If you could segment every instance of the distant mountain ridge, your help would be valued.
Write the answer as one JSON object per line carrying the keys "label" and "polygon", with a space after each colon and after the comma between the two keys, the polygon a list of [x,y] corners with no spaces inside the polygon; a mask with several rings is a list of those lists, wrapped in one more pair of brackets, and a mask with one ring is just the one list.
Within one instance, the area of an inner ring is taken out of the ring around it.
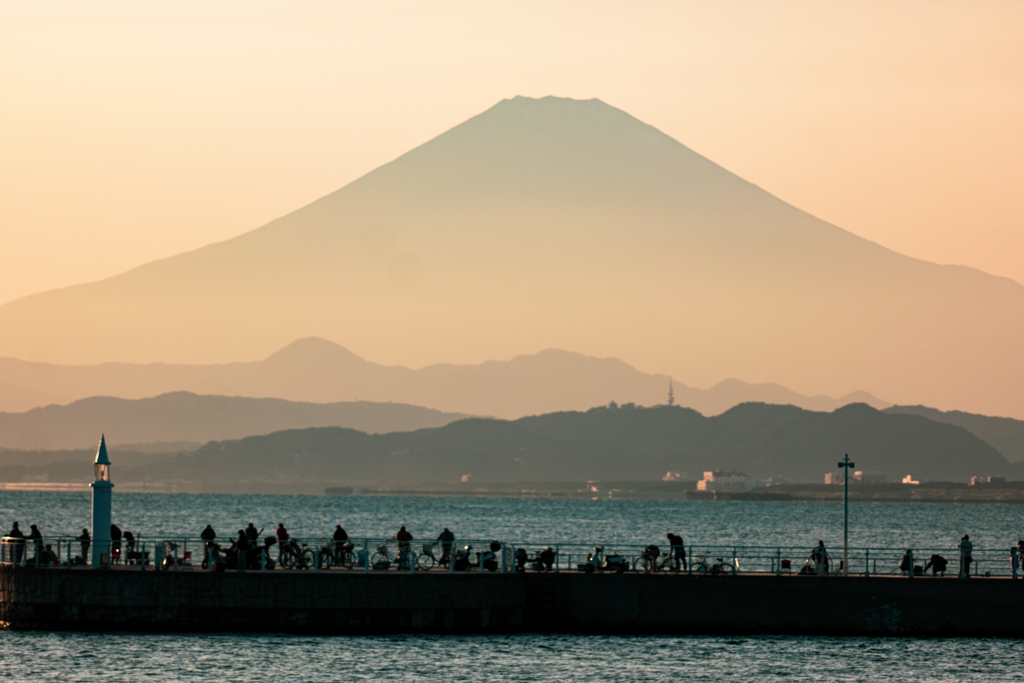
{"label": "distant mountain ridge", "polygon": [[[562,410],[583,410],[612,401],[650,405],[666,402],[669,385],[668,376],[643,373],[614,358],[599,359],[565,351],[552,350],[474,365],[433,365],[417,370],[368,362],[338,345],[321,339],[311,338],[296,341],[259,362],[201,366],[158,364],[138,365],[115,363],[92,366],[64,366],[0,359],[0,374],[11,384],[35,387],[41,393],[69,397],[68,402],[98,395],[137,399],[178,391],[220,396],[273,397],[294,401],[321,403],[348,401],[398,402],[453,413],[513,418]],[[673,382],[676,403],[709,415],[722,412],[739,403],[754,401],[795,405],[814,410],[831,410],[851,402],[866,402],[880,408],[890,404],[862,392],[838,399],[822,396],[806,397],[774,384],[753,385],[728,379],[705,391]],[[159,437],[123,437],[132,441],[194,440],[167,428]],[[0,414],[0,419],[28,421],[38,418],[17,418]],[[10,443],[0,428],[0,446]],[[20,412],[34,406],[21,406],[7,412]],[[4,390],[0,386],[0,406],[4,406]],[[99,424],[100,413],[95,413],[94,432]]]}
{"label": "distant mountain ridge", "polygon": [[933,421],[955,425],[967,429],[997,449],[1012,463],[1024,463],[1024,421],[1001,417],[993,417],[968,413],[960,411],[943,411],[923,406],[907,406],[897,405],[884,409],[888,413],[912,414],[925,417]]}
{"label": "distant mountain ridge", "polygon": [[159,441],[168,444],[164,452],[175,450],[172,442],[199,442],[234,439],[288,429],[330,426],[348,427],[369,433],[404,431],[441,426],[469,416],[398,403],[348,402],[334,403],[301,403],[272,398],[252,398],[217,396],[200,396],[187,392],[174,392],[151,398],[135,400],[105,397],[83,399],[66,406],[49,406],[18,414],[0,413],[0,448],[51,450],[84,448],[96,442],[98,432],[106,432],[110,444],[128,450],[141,446],[151,453],[159,450]]}
{"label": "distant mountain ridge", "polygon": [[934,264],[901,255],[802,212],[635,118],[598,100],[516,97],[502,102],[311,204],[234,239],[154,262],[101,281],[36,294],[0,306],[0,355],[45,362],[96,363],[108,361],[212,363],[261,358],[297,338],[313,336],[342,340],[351,348],[389,362],[420,366],[434,359],[508,358],[523,349],[568,348],[593,357],[618,357],[638,367],[661,369],[701,387],[731,376],[782,383],[808,393],[843,395],[860,388],[902,404],[923,404],[1024,418],[1024,285],[966,267]]}
{"label": "distant mountain ridge", "polygon": [[1011,476],[1014,470],[1000,453],[966,430],[912,415],[882,413],[864,404],[853,404],[829,413],[815,413],[788,406],[742,404],[716,417],[705,417],[692,410],[670,406],[597,408],[584,412],[561,412],[509,421],[475,418],[454,422],[443,427],[412,432],[371,435],[348,429],[322,428],[277,432],[269,435],[207,444],[194,453],[145,462],[124,475],[130,481],[178,480],[204,482],[221,481],[308,482],[314,487],[330,481],[349,485],[380,484],[414,486],[425,482],[502,481],[577,481],[607,479],[651,480],[669,471],[697,475],[708,468],[736,471],[763,478],[780,475],[799,482],[821,482],[823,474],[834,470],[836,459],[848,452],[862,469],[886,473],[892,480],[907,474],[961,482],[976,474]]}

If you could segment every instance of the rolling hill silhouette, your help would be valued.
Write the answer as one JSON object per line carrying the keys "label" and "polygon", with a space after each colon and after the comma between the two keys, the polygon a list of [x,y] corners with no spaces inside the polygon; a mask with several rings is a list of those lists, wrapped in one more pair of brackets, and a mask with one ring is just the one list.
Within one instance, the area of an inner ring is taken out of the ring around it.
{"label": "rolling hill silhouette", "polygon": [[918,415],[934,421],[959,426],[973,433],[994,447],[1012,463],[1024,463],[1024,421],[1007,418],[979,415],[958,411],[949,411],[945,412],[923,406],[891,406],[883,412]]}
{"label": "rolling hill silhouette", "polygon": [[[274,397],[297,401],[323,403],[346,401],[395,401],[455,413],[513,418],[562,410],[583,410],[613,401],[655,405],[666,401],[669,377],[641,372],[616,359],[600,359],[552,349],[533,355],[475,365],[435,365],[420,369],[381,365],[364,360],[340,346],[319,338],[298,340],[260,362],[201,366],[159,364],[137,365],[120,363],[89,366],[64,366],[0,359],[0,375],[13,383],[45,390],[45,395],[79,399],[98,395],[134,399],[180,391],[225,396]],[[19,415],[0,415],[0,447],[55,447],[43,437],[64,433],[68,422],[93,424],[80,434],[87,439],[79,445],[91,445],[99,426],[114,435],[123,419],[118,410],[145,411],[145,419],[131,423],[131,436],[120,434],[120,441],[195,440],[191,424],[179,406],[166,400],[134,405],[105,400]],[[737,404],[752,401],[795,405],[814,410],[830,410],[858,400],[881,408],[890,405],[862,392],[837,399],[824,396],[805,397],[775,384],[752,385],[728,379],[705,391],[674,383],[675,401],[709,415],[719,413]],[[276,429],[315,425],[280,422],[318,409],[279,403],[258,404],[230,399],[259,410]],[[15,393],[9,401],[8,413],[20,413],[39,404],[17,404],[21,396]],[[242,437],[249,434],[207,431],[202,439]],[[367,424],[342,421],[330,424],[380,432]],[[253,423],[236,414],[222,429]],[[30,442],[13,438],[20,433],[41,435]],[[5,389],[0,386],[0,410],[5,406]],[[404,429],[393,421],[391,431]],[[143,437],[142,424],[151,426]]]}
{"label": "rolling hill silhouette", "polygon": [[50,450],[83,448],[92,445],[98,429],[117,437],[118,443],[132,445],[160,442],[192,442],[197,446],[209,441],[231,439],[289,429],[330,426],[348,427],[371,433],[402,431],[441,426],[468,416],[403,404],[362,402],[326,403],[300,403],[271,398],[249,398],[218,396],[200,396],[187,392],[175,392],[147,399],[133,400],[105,397],[92,397],[64,406],[53,405],[18,414],[0,413],[0,447],[9,448]]}
{"label": "rolling hill silhouette", "polygon": [[0,356],[61,363],[138,362],[212,363],[256,359],[304,335],[340,339],[362,354],[409,365],[513,356],[524,349],[565,348],[669,372],[690,384],[708,386],[727,377],[779,382],[803,392],[841,395],[862,388],[893,401],[1024,417],[1024,286],[968,268],[933,264],[900,255],[806,214],[740,178],[637,119],[598,100],[513,98],[499,104],[318,201],[237,238],[146,265],[103,281],[42,293],[0,306]]}
{"label": "rolling hill silhouette", "polygon": [[789,406],[742,404],[716,417],[705,417],[690,409],[662,406],[651,408],[597,408],[584,412],[555,413],[509,421],[476,418],[458,421],[439,428],[379,435],[338,428],[292,430],[238,440],[209,443],[193,453],[157,460],[149,459],[123,475],[126,481],[182,480],[200,482],[231,481],[332,482],[415,486],[428,482],[459,482],[464,474],[479,482],[579,481],[605,479],[656,480],[669,470],[699,475],[702,470],[722,468],[760,477],[781,475],[800,482],[821,482],[823,473],[834,470],[836,453],[849,452],[863,469],[885,473],[892,478],[909,474],[959,482],[979,473],[1006,475],[1014,471],[1001,454],[966,430],[913,415],[887,414],[857,403],[829,413],[810,412]]}

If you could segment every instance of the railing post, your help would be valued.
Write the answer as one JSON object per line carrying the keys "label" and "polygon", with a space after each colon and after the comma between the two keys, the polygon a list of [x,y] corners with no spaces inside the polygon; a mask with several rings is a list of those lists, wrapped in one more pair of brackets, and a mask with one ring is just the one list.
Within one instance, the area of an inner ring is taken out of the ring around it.
{"label": "railing post", "polygon": [[781,576],[781,548],[777,548],[776,556],[775,561],[775,570],[776,576]]}
{"label": "railing post", "polygon": [[915,570],[915,566],[913,553],[912,549],[908,549],[907,553],[909,561],[909,578],[914,578]]}
{"label": "railing post", "polygon": [[870,553],[869,549],[865,549],[865,578],[870,577]]}
{"label": "railing post", "polygon": [[554,569],[555,573],[559,573],[560,555],[560,546],[555,545],[555,556]]}
{"label": "railing post", "polygon": [[314,573],[319,573],[320,567],[320,555],[321,551],[318,547],[314,554],[314,562],[315,564]]}
{"label": "railing post", "polygon": [[368,546],[369,540],[364,538],[364,573],[369,574],[370,554],[368,550]]}

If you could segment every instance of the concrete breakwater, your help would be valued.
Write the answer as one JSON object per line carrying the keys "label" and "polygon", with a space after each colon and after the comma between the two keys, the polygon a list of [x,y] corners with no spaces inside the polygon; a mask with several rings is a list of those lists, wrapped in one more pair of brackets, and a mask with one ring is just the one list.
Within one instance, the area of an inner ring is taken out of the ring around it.
{"label": "concrete breakwater", "polygon": [[318,574],[302,572],[242,573],[162,572],[0,567],[0,623],[9,628],[59,630],[175,631],[261,631],[352,634],[398,632],[411,633],[557,631],[616,633],[728,633],[872,635],[1023,636],[1024,580],[876,577],[822,577],[745,575],[722,577],[628,574],[591,575],[579,573],[518,574],[378,573],[343,572]]}

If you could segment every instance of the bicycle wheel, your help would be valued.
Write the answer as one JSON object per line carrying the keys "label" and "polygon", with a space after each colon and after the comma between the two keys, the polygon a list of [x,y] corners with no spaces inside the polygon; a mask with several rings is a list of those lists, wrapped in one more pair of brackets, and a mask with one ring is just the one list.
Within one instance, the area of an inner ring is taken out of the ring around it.
{"label": "bicycle wheel", "polygon": [[390,563],[390,558],[385,554],[380,552],[376,552],[371,556],[370,561],[370,569],[377,569],[378,564],[386,562]]}
{"label": "bicycle wheel", "polygon": [[675,563],[671,557],[666,557],[661,563],[658,568],[658,570],[663,572],[670,573],[679,573],[680,567]]}
{"label": "bicycle wheel", "polygon": [[305,549],[302,554],[303,566],[305,568],[313,568],[315,565],[315,555],[313,550],[309,549]]}
{"label": "bicycle wheel", "polygon": [[282,568],[287,569],[293,569],[296,567],[297,561],[296,555],[292,551],[288,551],[281,554],[279,558],[279,563]]}
{"label": "bicycle wheel", "polygon": [[347,569],[353,569],[355,562],[355,552],[345,552],[343,551],[338,565]]}
{"label": "bicycle wheel", "polygon": [[324,570],[330,569],[332,565],[332,557],[329,552],[321,551],[320,556],[320,562],[319,569]]}
{"label": "bicycle wheel", "polygon": [[638,572],[646,572],[647,568],[645,565],[643,557],[637,557],[634,561],[633,565],[633,569]]}
{"label": "bicycle wheel", "polygon": [[424,570],[430,570],[436,566],[436,559],[432,553],[421,553],[416,559],[416,563],[417,569]]}

